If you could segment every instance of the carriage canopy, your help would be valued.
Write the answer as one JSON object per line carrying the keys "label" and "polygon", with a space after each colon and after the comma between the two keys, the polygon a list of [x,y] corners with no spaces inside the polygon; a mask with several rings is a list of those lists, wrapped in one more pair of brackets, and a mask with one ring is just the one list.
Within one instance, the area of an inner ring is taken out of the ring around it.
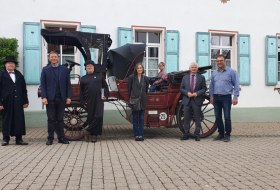
{"label": "carriage canopy", "polygon": [[102,72],[106,72],[107,64],[107,52],[112,43],[112,41],[109,34],[105,34],[91,33],[76,31],[68,31],[52,30],[42,29],[41,34],[48,44],[61,45],[66,45],[73,46],[77,47],[80,51],[85,61],[94,59],[93,58],[93,50],[95,49],[97,53],[97,59],[96,64],[97,70],[101,70]]}

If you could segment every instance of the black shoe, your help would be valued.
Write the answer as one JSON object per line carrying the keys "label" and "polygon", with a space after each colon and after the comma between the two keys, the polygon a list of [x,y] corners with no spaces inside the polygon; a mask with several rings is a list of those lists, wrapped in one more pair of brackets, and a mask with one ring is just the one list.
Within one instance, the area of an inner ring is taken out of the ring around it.
{"label": "black shoe", "polygon": [[65,139],[61,139],[63,140],[59,140],[58,143],[65,144],[69,144],[69,141]]}
{"label": "black shoe", "polygon": [[195,141],[200,141],[200,137],[195,137]]}
{"label": "black shoe", "polygon": [[46,145],[52,145],[53,143],[53,141],[51,140],[47,140]]}
{"label": "black shoe", "polygon": [[226,135],[224,138],[224,142],[229,142],[230,140],[230,136]]}
{"label": "black shoe", "polygon": [[224,136],[220,134],[213,139],[215,140],[223,140],[224,138]]}
{"label": "black shoe", "polygon": [[22,141],[18,141],[17,140],[16,145],[28,145],[28,143],[21,140]]}
{"label": "black shoe", "polygon": [[97,136],[93,135],[91,137],[91,141],[92,143],[96,143],[97,141]]}
{"label": "black shoe", "polygon": [[144,139],[141,135],[139,138],[139,141],[144,141]]}
{"label": "black shoe", "polygon": [[5,146],[9,145],[9,142],[7,141],[3,141],[1,144],[1,146]]}
{"label": "black shoe", "polygon": [[189,138],[189,136],[185,135],[184,135],[179,139],[182,140],[188,140]]}

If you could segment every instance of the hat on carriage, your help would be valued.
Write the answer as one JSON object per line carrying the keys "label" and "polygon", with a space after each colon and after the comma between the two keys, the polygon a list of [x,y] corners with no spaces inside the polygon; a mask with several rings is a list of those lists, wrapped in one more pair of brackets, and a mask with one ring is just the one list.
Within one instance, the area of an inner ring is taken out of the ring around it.
{"label": "hat on carriage", "polygon": [[4,64],[6,64],[8,62],[12,62],[16,64],[18,63],[18,62],[14,56],[6,56],[2,62]]}
{"label": "hat on carriage", "polygon": [[86,66],[90,64],[95,65],[96,63],[95,62],[91,60],[87,60],[84,64],[84,66]]}

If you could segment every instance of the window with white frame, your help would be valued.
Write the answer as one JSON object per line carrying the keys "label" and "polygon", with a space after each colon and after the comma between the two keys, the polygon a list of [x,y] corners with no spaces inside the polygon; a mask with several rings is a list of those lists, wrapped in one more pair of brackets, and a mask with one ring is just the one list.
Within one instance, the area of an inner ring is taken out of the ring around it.
{"label": "window with white frame", "polygon": [[211,33],[211,42],[210,46],[211,50],[211,61],[212,69],[215,70],[216,70],[216,59],[217,55],[221,54],[225,56],[226,65],[236,70],[237,70],[236,57],[236,48],[237,50],[236,43],[236,34],[222,33]]}
{"label": "window with white frame", "polygon": [[[43,61],[42,59],[43,65],[41,66],[44,66],[48,64],[48,54],[50,51],[54,51],[58,52],[60,57],[59,64],[63,64],[66,63],[66,60],[74,61],[75,62],[79,62],[80,54],[76,47],[67,45],[51,44],[43,44],[47,47],[42,48],[42,53]],[[43,21],[42,24],[42,28],[51,30],[55,30],[74,31],[79,30],[80,23],[60,22]],[[79,74],[80,70],[80,68],[76,66],[72,68],[71,74],[72,76],[75,74]],[[72,79],[70,80],[74,80],[74,78]]]}
{"label": "window with white frame", "polygon": [[277,45],[278,49],[278,83],[280,83],[280,36],[278,36],[277,41],[278,47]]}
{"label": "window with white frame", "polygon": [[164,28],[140,28],[136,27],[135,29],[134,27],[134,43],[145,43],[146,45],[146,49],[144,57],[142,63],[145,69],[145,75],[152,77],[153,77],[157,76],[158,70],[158,63],[162,61],[164,61]]}

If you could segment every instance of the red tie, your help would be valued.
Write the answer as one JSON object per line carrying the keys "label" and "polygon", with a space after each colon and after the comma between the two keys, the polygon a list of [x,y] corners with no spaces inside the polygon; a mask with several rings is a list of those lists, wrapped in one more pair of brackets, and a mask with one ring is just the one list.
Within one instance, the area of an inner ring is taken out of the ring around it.
{"label": "red tie", "polygon": [[194,91],[195,86],[195,82],[194,79],[195,75],[191,75],[191,85],[190,83],[191,90],[190,88],[192,94]]}

